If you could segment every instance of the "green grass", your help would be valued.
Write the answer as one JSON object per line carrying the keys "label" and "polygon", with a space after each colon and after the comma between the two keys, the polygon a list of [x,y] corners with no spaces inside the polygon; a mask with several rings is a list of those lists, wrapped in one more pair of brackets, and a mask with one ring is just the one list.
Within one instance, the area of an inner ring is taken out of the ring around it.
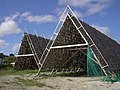
{"label": "green grass", "polygon": [[59,76],[64,77],[76,77],[85,76],[85,72],[83,72],[71,73],[70,72],[66,73],[59,72],[51,74],[49,73],[46,74],[43,72],[39,75],[45,77],[46,78],[51,77],[55,77]]}
{"label": "green grass", "polygon": [[1,65],[0,63],[0,76],[11,75],[19,75],[28,74],[37,73],[39,71],[37,70],[14,70],[12,66],[9,64]]}
{"label": "green grass", "polygon": [[45,87],[54,88],[51,86],[47,85],[43,83],[38,82],[34,80],[25,79],[18,77],[14,78],[16,79],[16,83],[19,84],[21,83],[26,86],[33,86],[42,87],[47,86]]}
{"label": "green grass", "polygon": [[0,64],[0,70],[5,70],[12,69],[12,65],[10,64]]}
{"label": "green grass", "polygon": [[[11,75],[18,75],[31,74],[35,74],[39,71],[37,70],[15,70],[12,68],[10,68],[9,66],[4,69],[0,69],[0,76]],[[77,73],[65,73],[59,72],[51,74],[49,73],[51,72],[47,72],[47,75],[46,72],[42,72],[41,71],[40,76],[43,76],[43,78],[54,77],[60,76],[63,77],[76,77],[83,76],[84,75],[85,77],[85,72]]]}
{"label": "green grass", "polygon": [[15,70],[11,69],[7,70],[2,69],[1,71],[0,69],[0,76],[11,75],[18,75],[29,74],[33,74],[37,73],[38,70],[24,70],[18,71],[20,70]]}
{"label": "green grass", "polygon": [[69,81],[74,81],[71,79],[66,79]]}
{"label": "green grass", "polygon": [[3,88],[5,86],[0,86],[0,88]]}
{"label": "green grass", "polygon": [[39,83],[36,81],[35,80],[23,79],[19,77],[14,78],[18,81],[16,82],[19,82],[27,86],[35,86],[40,87],[47,86],[43,83]]}

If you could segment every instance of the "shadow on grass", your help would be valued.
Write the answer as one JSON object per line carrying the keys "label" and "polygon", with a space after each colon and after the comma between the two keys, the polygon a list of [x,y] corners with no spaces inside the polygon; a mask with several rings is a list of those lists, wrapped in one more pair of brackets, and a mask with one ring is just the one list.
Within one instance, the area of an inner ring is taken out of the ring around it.
{"label": "shadow on grass", "polygon": [[18,82],[21,83],[26,86],[35,86],[40,87],[47,86],[43,83],[38,83],[38,82],[33,80],[25,79],[19,77],[15,77],[17,84]]}
{"label": "shadow on grass", "polygon": [[34,80],[25,79],[18,77],[15,78],[16,82],[17,83],[18,83],[22,85],[22,84],[26,86],[30,86],[43,87],[45,86],[49,88],[54,88],[51,86],[47,85],[43,83],[38,82]]}
{"label": "shadow on grass", "polygon": [[4,86],[0,86],[0,90],[2,88],[4,88]]}

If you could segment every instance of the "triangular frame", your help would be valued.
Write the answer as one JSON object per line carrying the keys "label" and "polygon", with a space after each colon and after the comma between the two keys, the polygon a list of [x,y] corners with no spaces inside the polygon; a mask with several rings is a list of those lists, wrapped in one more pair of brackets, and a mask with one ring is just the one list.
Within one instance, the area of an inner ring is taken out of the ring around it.
{"label": "triangular frame", "polygon": [[[34,46],[28,33],[28,30],[26,28],[26,34],[25,32],[27,41],[32,53],[30,54],[17,55],[14,56],[17,57],[28,57],[33,56],[36,63],[38,67],[39,68],[40,68],[38,63],[39,59],[37,54],[36,53],[36,49],[35,51]],[[37,35],[36,34],[36,36],[37,36]]]}
{"label": "triangular frame", "polygon": [[[52,46],[60,30],[60,29],[62,26],[67,16],[69,16],[69,17],[78,31],[79,33],[85,41],[86,42],[83,46],[86,45],[88,45],[88,42],[87,41],[79,30],[79,28],[83,28],[84,31],[89,38],[92,42],[93,43],[90,47],[94,46],[96,48],[100,55],[103,59],[106,64],[105,66],[102,66],[97,57],[93,51],[91,47],[91,50],[92,52],[99,65],[103,71],[106,76],[107,76],[107,74],[104,68],[109,66],[108,65],[108,64],[105,59],[96,45],[90,36],[87,32],[85,28],[84,28],[82,24],[76,16],[70,7],[69,8],[68,4],[62,15],[58,23],[57,27],[56,27],[54,32],[50,40],[53,40],[52,45],[49,40],[49,42],[41,57],[39,61],[40,67],[37,75],[39,75],[40,72],[46,59],[48,54],[50,51],[50,49],[55,48],[63,48],[70,47],[75,45],[61,46],[58,46],[54,47],[56,46],[52,47]],[[80,25],[80,27],[77,27],[76,25],[69,14],[68,13],[69,13],[76,18]],[[77,45],[74,46],[82,46],[82,45],[83,44],[79,44]],[[42,63],[40,62],[43,58],[43,62]],[[58,27],[59,29],[57,32]],[[59,23],[63,22],[62,23],[62,24]],[[45,56],[45,57],[42,56],[46,55]],[[53,36],[56,35],[55,37]],[[68,12],[67,11],[68,9]],[[48,47],[49,46],[51,47]]]}

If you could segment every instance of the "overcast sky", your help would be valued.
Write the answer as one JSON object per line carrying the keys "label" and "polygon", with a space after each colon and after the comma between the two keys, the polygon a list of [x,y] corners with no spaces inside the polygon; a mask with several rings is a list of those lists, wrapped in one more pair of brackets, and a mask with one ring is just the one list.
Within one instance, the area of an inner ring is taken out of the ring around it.
{"label": "overcast sky", "polygon": [[18,51],[20,44],[20,40],[22,39],[22,35],[25,30],[26,27],[30,33],[34,33],[34,29],[36,31],[38,35],[47,37],[48,39],[51,36],[57,24],[59,18],[61,14],[64,10],[67,4],[68,5],[69,5],[72,9],[79,19],[89,24],[98,29],[103,33],[120,43],[120,0],[0,0],[0,52],[2,52],[6,54],[19,52]]}

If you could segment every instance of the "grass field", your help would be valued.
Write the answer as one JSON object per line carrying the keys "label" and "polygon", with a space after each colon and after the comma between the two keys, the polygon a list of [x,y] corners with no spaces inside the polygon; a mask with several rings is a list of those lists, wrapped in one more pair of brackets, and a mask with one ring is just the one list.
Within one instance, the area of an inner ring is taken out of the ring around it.
{"label": "grass field", "polygon": [[41,72],[39,76],[35,77],[37,73],[38,70],[24,70],[18,71],[20,70],[14,70],[11,66],[7,65],[9,66],[0,69],[0,90],[102,90],[100,89],[107,90],[120,90],[119,86],[120,84],[119,82],[115,83],[112,84],[107,82],[103,82],[100,78],[96,77],[89,77],[85,76],[85,73],[63,73],[59,72],[51,74],[50,73],[52,72]]}
{"label": "grass field", "polygon": [[7,70],[9,69],[5,70],[4,69],[0,70],[0,78],[1,76],[10,75],[20,75],[29,74],[33,74],[37,73],[38,70],[20,70],[22,71],[15,70],[11,68],[12,69]]}

